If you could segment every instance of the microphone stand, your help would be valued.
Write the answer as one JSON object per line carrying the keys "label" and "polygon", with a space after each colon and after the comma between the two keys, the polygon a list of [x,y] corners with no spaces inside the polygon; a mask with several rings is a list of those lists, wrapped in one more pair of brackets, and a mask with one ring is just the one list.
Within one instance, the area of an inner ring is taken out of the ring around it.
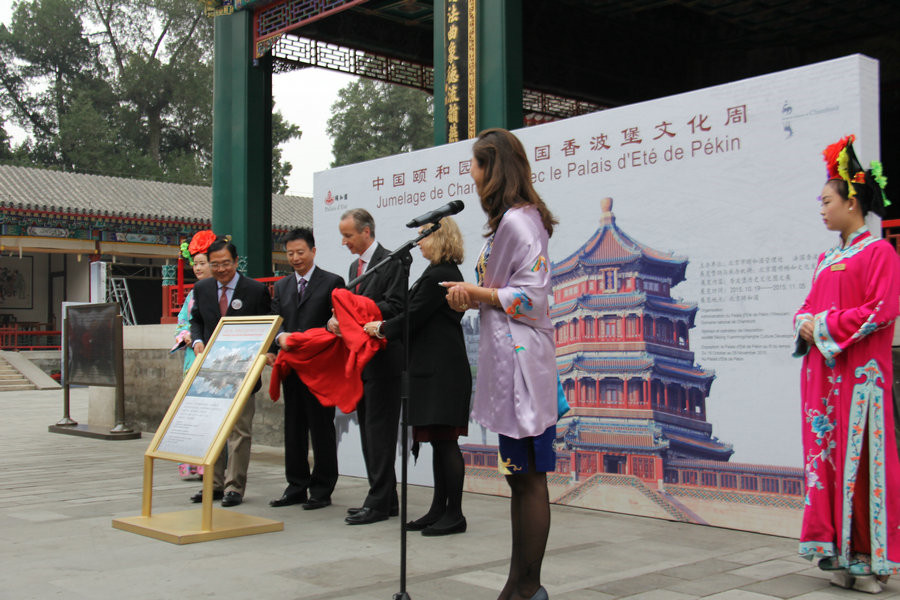
{"label": "microphone stand", "polygon": [[401,377],[400,399],[401,403],[401,443],[402,453],[400,506],[401,542],[400,569],[400,591],[392,596],[393,600],[411,600],[406,590],[407,542],[406,532],[407,506],[408,444],[408,413],[410,382],[409,377],[409,274],[412,260],[410,251],[421,240],[431,235],[440,228],[440,223],[436,222],[414,239],[406,242],[378,263],[367,269],[365,273],[347,283],[346,289],[352,290],[368,277],[395,260],[401,264],[403,279],[403,317],[402,338],[404,347]]}

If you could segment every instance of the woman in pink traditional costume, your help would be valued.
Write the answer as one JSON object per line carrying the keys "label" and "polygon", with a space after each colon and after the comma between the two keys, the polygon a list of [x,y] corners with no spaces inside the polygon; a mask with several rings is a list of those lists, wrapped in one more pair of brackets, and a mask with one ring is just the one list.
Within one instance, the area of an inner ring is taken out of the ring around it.
{"label": "woman in pink traditional costume", "polygon": [[891,346],[900,300],[900,259],[891,244],[870,235],[863,218],[870,211],[882,216],[888,203],[882,190],[886,183],[879,163],[873,161],[871,170],[864,171],[854,154],[852,134],[824,151],[829,176],[821,195],[821,213],[827,229],[840,232],[840,244],[820,255],[808,297],[794,318],[795,356],[803,358],[801,385],[806,495],[799,554],[818,563],[821,569],[833,571],[832,584],[873,593],[881,592],[880,582],[900,569],[900,474],[891,403],[892,365]]}
{"label": "woman in pink traditional costume", "polygon": [[[207,252],[210,245],[216,239],[216,235],[210,229],[196,232],[189,243],[183,242],[181,246],[181,254],[189,262],[198,281],[213,276],[209,266]],[[196,357],[191,345],[190,332],[190,317],[193,304],[193,289],[187,295],[179,312],[175,334],[176,347],[181,346],[184,350],[183,375],[185,375],[193,363]],[[203,467],[186,463],[179,463],[179,474],[184,479],[191,479],[202,478],[203,472]]]}
{"label": "woman in pink traditional costume", "polygon": [[541,566],[551,523],[546,473],[555,471],[555,442],[558,405],[554,331],[548,312],[551,283],[547,246],[556,221],[531,184],[531,168],[520,140],[504,129],[492,129],[481,132],[473,147],[471,171],[487,221],[487,241],[476,266],[478,284],[447,282],[449,306],[461,312],[477,305],[480,313],[479,365],[472,414],[473,419],[499,434],[499,470],[504,474],[511,491],[512,553],[509,574],[498,600],[545,600],[549,597],[540,582]]}

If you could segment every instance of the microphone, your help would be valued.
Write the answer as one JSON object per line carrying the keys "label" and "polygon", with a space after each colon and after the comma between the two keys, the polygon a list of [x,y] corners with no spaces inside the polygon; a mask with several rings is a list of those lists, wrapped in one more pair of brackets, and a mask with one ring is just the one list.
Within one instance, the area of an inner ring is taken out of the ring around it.
{"label": "microphone", "polygon": [[464,209],[464,203],[459,200],[454,200],[439,208],[413,219],[406,224],[406,227],[411,228],[418,227],[427,224],[438,222],[441,218],[459,213]]}

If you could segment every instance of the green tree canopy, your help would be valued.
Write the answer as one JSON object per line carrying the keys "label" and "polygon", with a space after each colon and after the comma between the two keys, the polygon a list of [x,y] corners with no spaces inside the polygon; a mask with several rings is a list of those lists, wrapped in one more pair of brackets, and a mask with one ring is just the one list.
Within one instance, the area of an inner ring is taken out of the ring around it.
{"label": "green tree canopy", "polygon": [[338,92],[338,99],[332,106],[333,115],[327,122],[327,133],[333,140],[334,167],[428,147],[433,144],[432,98],[425,92],[396,85],[364,79],[360,79],[349,84]]}
{"label": "green tree canopy", "polygon": [[[9,28],[0,24],[0,113],[26,129],[30,138],[11,152],[35,165],[83,172],[207,185],[211,180],[213,61],[213,24],[198,1],[173,0],[23,0],[16,2]],[[285,122],[281,115],[273,115],[273,143],[280,144],[301,134],[298,128]],[[280,151],[273,154],[273,190],[284,191],[291,165],[283,161]]]}

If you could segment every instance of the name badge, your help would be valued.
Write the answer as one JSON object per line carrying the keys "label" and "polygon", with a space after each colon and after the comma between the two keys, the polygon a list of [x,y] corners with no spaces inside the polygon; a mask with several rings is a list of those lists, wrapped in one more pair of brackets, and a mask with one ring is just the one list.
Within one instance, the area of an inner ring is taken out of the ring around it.
{"label": "name badge", "polygon": [[833,271],[843,271],[846,269],[846,265],[843,263],[839,263],[830,266],[830,270]]}

